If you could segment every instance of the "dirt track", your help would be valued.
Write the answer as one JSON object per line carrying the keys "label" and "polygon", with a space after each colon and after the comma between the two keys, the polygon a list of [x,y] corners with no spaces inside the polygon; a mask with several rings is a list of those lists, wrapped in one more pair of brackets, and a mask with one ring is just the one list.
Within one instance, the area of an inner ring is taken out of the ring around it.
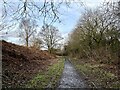
{"label": "dirt track", "polygon": [[88,86],[86,85],[85,85],[84,81],[82,79],[78,74],[75,69],[72,65],[67,59],[65,62],[65,64],[63,74],[60,80],[60,82],[58,88],[85,88]]}

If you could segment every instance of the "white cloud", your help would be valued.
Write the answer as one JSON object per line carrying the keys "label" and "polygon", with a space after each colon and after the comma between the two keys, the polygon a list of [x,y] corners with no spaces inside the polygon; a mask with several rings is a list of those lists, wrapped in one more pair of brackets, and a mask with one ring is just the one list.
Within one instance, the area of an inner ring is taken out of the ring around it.
{"label": "white cloud", "polygon": [[92,8],[94,8],[102,4],[104,3],[102,2],[116,2],[120,0],[82,0],[82,2],[83,2],[85,6]]}

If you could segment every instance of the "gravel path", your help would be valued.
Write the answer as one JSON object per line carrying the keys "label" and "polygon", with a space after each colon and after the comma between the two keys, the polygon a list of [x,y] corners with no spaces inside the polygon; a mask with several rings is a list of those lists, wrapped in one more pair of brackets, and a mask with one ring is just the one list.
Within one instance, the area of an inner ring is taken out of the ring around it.
{"label": "gravel path", "polygon": [[85,84],[78,74],[75,69],[72,65],[67,59],[65,62],[64,70],[61,78],[59,84],[58,88],[84,88],[87,86]]}

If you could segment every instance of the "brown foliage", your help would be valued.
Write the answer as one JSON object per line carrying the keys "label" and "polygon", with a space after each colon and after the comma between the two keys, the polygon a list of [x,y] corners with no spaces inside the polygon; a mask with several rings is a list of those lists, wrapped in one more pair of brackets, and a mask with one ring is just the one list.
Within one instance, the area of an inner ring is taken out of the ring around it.
{"label": "brown foliage", "polygon": [[50,54],[46,51],[41,51],[33,49],[29,49],[29,48],[23,46],[19,46],[11,43],[9,43],[5,41],[0,41],[2,42],[1,46],[2,44],[2,74],[3,72],[2,76],[3,88],[6,87],[20,87],[24,86],[24,84],[28,82],[35,74],[42,70],[45,70],[49,64],[50,65],[52,62],[52,60],[50,60],[56,57]]}

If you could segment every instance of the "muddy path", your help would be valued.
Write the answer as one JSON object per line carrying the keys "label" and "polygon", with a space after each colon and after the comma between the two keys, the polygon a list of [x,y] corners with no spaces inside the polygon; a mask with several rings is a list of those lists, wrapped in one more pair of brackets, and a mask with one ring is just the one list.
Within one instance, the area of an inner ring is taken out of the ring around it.
{"label": "muddy path", "polygon": [[62,76],[59,83],[58,88],[86,88],[87,86],[79,75],[76,71],[72,64],[67,60],[66,59],[65,64]]}

